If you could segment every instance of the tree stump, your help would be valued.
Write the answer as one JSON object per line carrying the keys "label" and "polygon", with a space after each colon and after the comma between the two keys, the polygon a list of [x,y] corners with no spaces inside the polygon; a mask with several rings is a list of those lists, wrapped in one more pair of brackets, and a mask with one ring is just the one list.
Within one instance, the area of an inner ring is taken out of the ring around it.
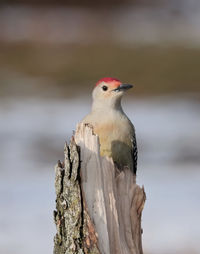
{"label": "tree stump", "polygon": [[69,254],[73,253],[96,254],[142,254],[142,241],[141,236],[142,232],[141,225],[141,217],[144,204],[146,198],[144,188],[140,188],[136,183],[136,176],[126,167],[120,171],[114,164],[111,158],[103,157],[100,156],[100,148],[98,136],[94,134],[91,126],[81,124],[78,126],[69,146],[65,145],[64,154],[64,163],[59,161],[55,168],[56,174],[55,181],[56,197],[56,211],[54,211],[54,216],[57,232],[54,238],[54,254]]}

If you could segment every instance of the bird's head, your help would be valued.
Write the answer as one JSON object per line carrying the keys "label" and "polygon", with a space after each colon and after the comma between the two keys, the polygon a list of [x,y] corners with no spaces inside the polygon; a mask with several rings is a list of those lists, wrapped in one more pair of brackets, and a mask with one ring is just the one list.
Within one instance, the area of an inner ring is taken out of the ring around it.
{"label": "bird's head", "polygon": [[124,93],[124,92],[133,87],[132,85],[123,83],[119,80],[115,78],[108,77],[100,79],[97,83],[93,91],[93,101],[98,104],[102,105],[113,106],[117,105],[118,103],[120,104],[121,99]]}

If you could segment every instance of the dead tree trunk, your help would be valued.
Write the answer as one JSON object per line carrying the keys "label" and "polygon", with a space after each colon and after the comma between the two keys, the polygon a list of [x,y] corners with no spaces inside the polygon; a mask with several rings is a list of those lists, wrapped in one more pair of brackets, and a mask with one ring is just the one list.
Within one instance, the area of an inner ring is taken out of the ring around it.
{"label": "dead tree trunk", "polygon": [[126,167],[120,172],[114,165],[112,159],[100,156],[99,149],[99,139],[93,132],[91,127],[83,125],[79,125],[75,134],[75,138],[72,138],[69,148],[66,144],[64,152],[65,158],[63,163],[58,162],[56,166],[56,174],[55,185],[57,198],[56,199],[56,210],[54,214],[55,223],[57,228],[57,233],[54,239],[54,254],[68,254],[75,253],[79,254],[83,253],[100,254],[142,254],[141,225],[141,216],[145,200],[145,194],[144,189],[139,187],[136,183],[135,175]]}

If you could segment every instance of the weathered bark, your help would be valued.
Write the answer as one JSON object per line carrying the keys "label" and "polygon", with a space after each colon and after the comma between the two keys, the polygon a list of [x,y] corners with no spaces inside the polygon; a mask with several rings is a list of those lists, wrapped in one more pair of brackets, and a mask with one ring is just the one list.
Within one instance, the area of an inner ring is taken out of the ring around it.
{"label": "weathered bark", "polygon": [[[144,189],[139,187],[135,181],[135,176],[127,167],[120,171],[116,168],[112,160],[108,158],[100,156],[99,149],[99,137],[92,133],[92,128],[81,124],[77,129],[75,136],[72,140],[69,147],[66,145],[64,151],[65,159],[62,165],[59,161],[56,167],[56,176],[55,185],[57,198],[56,201],[56,209],[54,216],[57,229],[57,233],[54,239],[54,254],[87,253],[96,254],[142,254],[141,227],[141,215],[145,200],[145,194]],[[78,149],[77,144],[80,148],[80,154]]]}
{"label": "weathered bark", "polygon": [[57,234],[54,238],[54,254],[75,254],[73,253],[81,254],[83,253],[100,254],[100,253],[97,247],[97,239],[94,227],[86,210],[84,202],[82,195],[80,177],[80,159],[79,150],[75,143],[73,137],[71,141],[69,148],[65,143],[64,154],[64,161],[62,164],[59,160],[55,168],[56,177],[55,177],[56,201],[56,211],[54,211],[54,218],[57,230]]}

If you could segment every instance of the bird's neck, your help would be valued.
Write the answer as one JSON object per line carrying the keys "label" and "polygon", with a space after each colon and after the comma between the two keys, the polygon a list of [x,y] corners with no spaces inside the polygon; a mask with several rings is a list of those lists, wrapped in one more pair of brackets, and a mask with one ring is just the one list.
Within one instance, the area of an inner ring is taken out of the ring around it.
{"label": "bird's neck", "polygon": [[[121,99],[117,99],[119,100],[109,100],[105,102],[105,101],[98,100],[94,101],[93,100],[92,108],[92,112],[97,112],[107,114],[110,112],[116,111],[119,112],[123,113],[122,107],[121,104]],[[101,115],[100,116],[101,118]]]}

